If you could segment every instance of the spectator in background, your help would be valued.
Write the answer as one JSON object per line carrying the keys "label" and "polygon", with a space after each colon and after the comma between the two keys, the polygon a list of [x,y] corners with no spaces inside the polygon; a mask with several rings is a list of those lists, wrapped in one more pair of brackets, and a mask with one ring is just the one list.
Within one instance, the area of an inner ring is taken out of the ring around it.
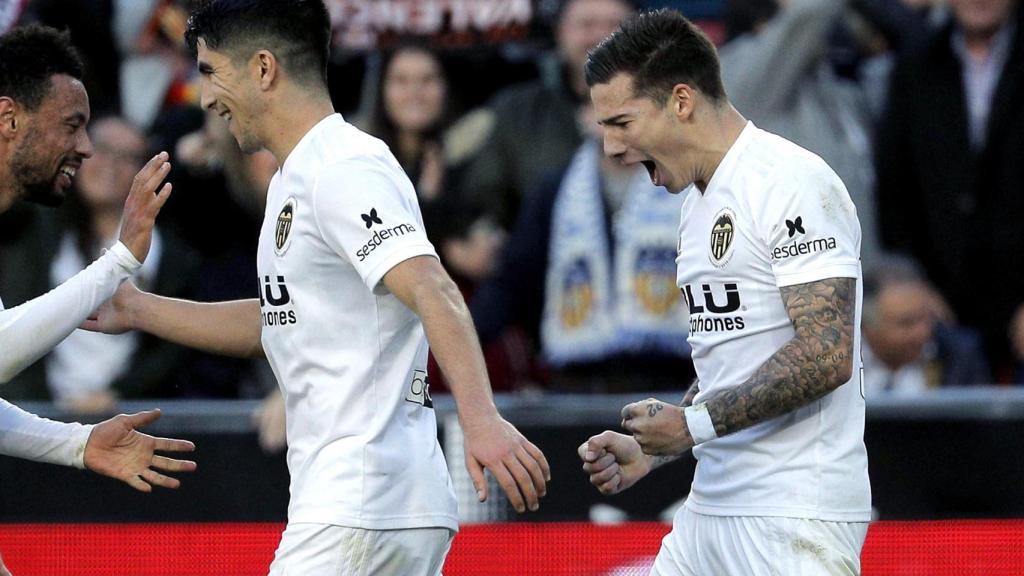
{"label": "spectator in background", "polygon": [[867,395],[884,394],[914,395],[939,387],[986,384],[991,382],[991,375],[981,347],[980,338],[974,331],[952,325],[937,318],[934,303],[941,298],[918,271],[911,260],[883,255],[875,264],[874,269],[868,271],[865,278],[863,324],[864,345],[862,351]]}
{"label": "spectator in background", "polygon": [[690,381],[694,374],[687,342],[688,314],[674,278],[681,197],[656,188],[642,166],[625,166],[603,154],[590,104],[580,118],[588,119],[581,128],[590,134],[565,169],[549,176],[534,193],[528,195],[504,253],[498,275],[479,290],[470,307],[483,343],[494,341],[515,320],[532,332],[539,332],[542,356],[551,369],[549,388],[562,391],[619,392],[677,389],[680,381]]}
{"label": "spectator in background", "polygon": [[181,40],[184,31],[187,14],[180,1],[172,0],[113,0],[115,7],[112,24],[115,40],[122,55],[120,66],[121,109],[124,116],[138,126],[149,129],[165,107],[183,103],[197,103],[197,92],[191,85],[195,77],[191,59]]}
{"label": "spectator in background", "polygon": [[720,49],[723,81],[735,107],[759,127],[783,137],[821,156],[844,182],[856,207],[862,230],[861,259],[869,266],[879,249],[874,193],[875,181],[871,163],[873,122],[870,107],[861,87],[855,83],[838,77],[832,70],[827,51],[829,33],[850,4],[850,0],[728,0],[725,5],[727,29],[731,39]]}
{"label": "spectator in background", "polygon": [[541,78],[533,82],[508,88],[498,93],[489,106],[493,122],[488,139],[481,150],[468,164],[457,185],[458,193],[462,199],[481,208],[503,228],[510,229],[516,220],[521,202],[528,191],[537,189],[540,178],[552,171],[566,166],[583,140],[577,121],[580,106],[589,95],[583,76],[583,67],[587,52],[618,26],[621,21],[633,11],[633,4],[627,0],[566,0],[557,22],[556,33],[557,51],[541,61]]}
{"label": "spectator in background", "polygon": [[504,235],[480,209],[464,205],[447,192],[453,158],[464,145],[458,140],[467,136],[457,129],[454,133],[446,131],[454,111],[446,73],[440,57],[425,46],[407,42],[385,55],[382,64],[383,72],[367,119],[356,124],[387,143],[415,187],[430,238],[439,248],[447,266],[460,278],[467,289],[490,275]]}
{"label": "spectator in background", "polygon": [[1024,32],[1018,0],[950,0],[953,20],[931,37],[927,43],[901,60],[894,70],[888,104],[877,138],[878,197],[883,237],[888,248],[913,254],[949,303],[962,324],[981,331],[988,360],[998,381],[1010,381],[1015,363],[1007,336],[1007,323],[1024,300],[1024,275],[1013,273],[1006,260],[1024,253],[1024,195],[1020,194],[1024,176],[1024,114]]}
{"label": "spectator in background", "polygon": [[[21,243],[30,247],[23,253],[37,262],[18,267],[20,281],[35,293],[43,293],[69,280],[117,241],[124,203],[131,188],[136,167],[146,160],[147,144],[143,134],[121,117],[107,117],[94,122],[89,131],[95,151],[93,157],[79,169],[59,228],[43,226],[40,218],[31,234],[38,237],[22,239]],[[186,358],[185,349],[148,336],[129,334],[115,336],[75,331],[53,349],[45,359],[20,375],[11,383],[18,393],[7,397],[30,398],[51,398],[70,411],[78,413],[111,413],[119,398],[163,398],[177,396]],[[185,298],[191,294],[197,280],[199,263],[196,255],[173,235],[157,227],[154,231],[149,256],[134,277],[135,281],[158,293]]]}
{"label": "spectator in background", "polygon": [[422,204],[436,200],[443,190],[445,172],[442,133],[449,118],[450,104],[447,78],[441,61],[437,54],[424,46],[410,43],[400,46],[385,56],[382,65],[383,70],[369,118],[358,125],[386,143],[416,187],[417,194]]}

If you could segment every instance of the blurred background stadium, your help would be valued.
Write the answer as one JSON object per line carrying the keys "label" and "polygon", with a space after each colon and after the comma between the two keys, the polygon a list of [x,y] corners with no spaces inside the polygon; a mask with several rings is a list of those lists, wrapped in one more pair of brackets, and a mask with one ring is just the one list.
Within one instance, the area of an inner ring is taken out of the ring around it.
{"label": "blurred background stadium", "polygon": [[[458,490],[463,527],[448,558],[446,575],[645,575],[673,512],[686,496],[695,462],[689,457],[663,467],[622,495],[604,499],[589,485],[575,447],[600,430],[617,428],[621,406],[652,395],[675,401],[687,387],[694,372],[679,334],[661,334],[629,347],[606,346],[596,355],[565,354],[541,326],[552,314],[570,325],[587,325],[590,299],[577,285],[547,284],[555,201],[573,153],[594,135],[579,70],[586,51],[631,10],[671,5],[699,23],[721,48],[726,89],[743,115],[822,155],[844,179],[856,203],[864,232],[866,433],[875,515],[862,560],[865,575],[1024,574],[1024,312],[1024,275],[1017,270],[1024,250],[1024,137],[1024,29],[1016,0],[328,0],[336,26],[329,81],[335,106],[346,118],[388,142],[418,189],[429,235],[471,305],[502,412],[547,454],[554,478],[539,512],[517,516],[500,497],[478,505],[462,464],[461,439],[453,404],[436,369],[429,375],[443,443]],[[0,552],[15,575],[263,575],[277,545],[288,499],[281,404],[266,364],[206,356],[139,335],[77,334],[0,390],[0,396],[40,416],[94,422],[113,414],[160,406],[165,415],[149,433],[193,440],[199,469],[176,491],[141,495],[120,484],[78,471],[0,457]],[[211,122],[198,106],[197,73],[182,40],[187,0],[0,0],[0,33],[27,21],[67,28],[87,59],[95,156],[79,171],[74,195],[54,219],[26,203],[0,216],[0,297],[9,308],[48,290],[81,269],[115,238],[120,205],[143,158],[157,149],[171,152],[175,193],[158,220],[158,239],[138,281],[153,292],[208,301],[256,297],[255,250],[267,183],[277,166],[269,155],[242,156],[220,122]],[[673,272],[653,251],[627,272],[653,309],[681,313]],[[624,175],[614,166],[599,168],[606,184],[605,215],[614,241]]]}

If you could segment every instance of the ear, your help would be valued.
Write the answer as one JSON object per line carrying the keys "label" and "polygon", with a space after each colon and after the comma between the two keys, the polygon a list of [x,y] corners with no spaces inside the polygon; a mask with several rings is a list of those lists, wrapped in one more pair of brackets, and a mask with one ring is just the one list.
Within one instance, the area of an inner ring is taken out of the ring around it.
{"label": "ear", "polygon": [[267,91],[272,87],[280,71],[276,57],[269,50],[258,50],[254,57],[259,86],[262,91]]}
{"label": "ear", "polygon": [[692,87],[687,84],[680,83],[675,85],[672,90],[670,98],[670,103],[671,109],[679,120],[687,120],[693,115],[696,102],[696,92]]}
{"label": "ear", "polygon": [[9,97],[4,96],[0,98],[0,136],[7,138],[13,138],[18,129],[20,121],[19,113],[21,109],[15,101]]}

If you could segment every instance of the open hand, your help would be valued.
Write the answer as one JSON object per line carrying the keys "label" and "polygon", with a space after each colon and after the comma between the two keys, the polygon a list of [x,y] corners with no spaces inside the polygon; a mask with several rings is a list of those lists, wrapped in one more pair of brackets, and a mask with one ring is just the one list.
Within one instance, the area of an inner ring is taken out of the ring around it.
{"label": "open hand", "polygon": [[131,190],[125,203],[122,215],[121,230],[119,239],[132,253],[139,262],[144,262],[149,251],[156,217],[162,207],[169,197],[172,187],[170,183],[161,184],[170,172],[167,152],[162,152],[147,162],[134,178]]}
{"label": "open hand", "polygon": [[167,458],[154,452],[192,452],[196,447],[189,441],[154,437],[138,432],[137,428],[150,424],[160,417],[160,410],[150,410],[130,415],[119,415],[98,424],[93,428],[85,448],[85,466],[96,473],[118,479],[143,492],[151,492],[153,485],[168,488],[179,488],[180,481],[156,471],[173,472],[190,472],[196,469],[196,462]]}

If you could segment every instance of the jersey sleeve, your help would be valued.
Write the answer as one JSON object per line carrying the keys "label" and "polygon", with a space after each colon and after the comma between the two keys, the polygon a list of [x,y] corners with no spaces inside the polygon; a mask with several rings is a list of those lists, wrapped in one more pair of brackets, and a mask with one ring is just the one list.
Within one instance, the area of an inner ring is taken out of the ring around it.
{"label": "jersey sleeve", "polygon": [[101,304],[111,297],[119,285],[141,266],[124,244],[118,243],[92,264],[64,283],[44,295],[7,310],[0,310],[0,382],[6,382],[48,352],[73,331]]}
{"label": "jersey sleeve", "polygon": [[84,460],[85,448],[93,426],[76,423],[67,423],[44,419],[23,410],[3,400],[0,400],[0,454],[41,462],[85,468]]}
{"label": "jersey sleeve", "polygon": [[784,176],[773,186],[763,200],[760,221],[777,285],[781,287],[813,282],[830,278],[860,278],[860,254],[861,232],[855,208],[844,185],[835,173],[820,160],[802,172]]}
{"label": "jersey sleeve", "polygon": [[313,196],[315,218],[324,240],[333,250],[352,264],[367,287],[378,294],[388,293],[381,281],[386,273],[404,260],[423,255],[437,257],[435,250],[427,238],[415,193],[407,178],[398,168],[363,159],[350,159],[330,165],[318,177]]}

